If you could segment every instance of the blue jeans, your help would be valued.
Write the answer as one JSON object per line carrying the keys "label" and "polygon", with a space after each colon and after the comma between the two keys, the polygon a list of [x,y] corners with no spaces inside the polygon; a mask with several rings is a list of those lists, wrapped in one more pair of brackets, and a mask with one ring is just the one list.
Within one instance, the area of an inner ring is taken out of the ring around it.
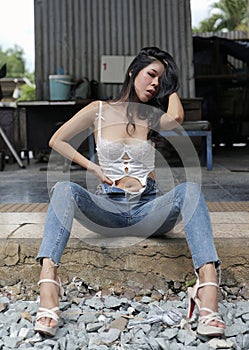
{"label": "blue jeans", "polygon": [[52,198],[48,210],[44,230],[44,236],[36,259],[40,262],[42,258],[51,258],[58,266],[69,238],[74,218],[90,230],[105,236],[137,236],[143,238],[165,234],[173,228],[179,220],[183,221],[185,234],[192,257],[195,270],[209,262],[215,262],[216,266],[220,264],[214,244],[210,219],[207,207],[199,186],[194,183],[182,183],[163,195],[158,189],[155,180],[148,178],[145,190],[141,193],[131,194],[120,189],[106,184],[99,185],[95,194],[91,193],[76,183],[70,182],[59,182],[54,186]]}

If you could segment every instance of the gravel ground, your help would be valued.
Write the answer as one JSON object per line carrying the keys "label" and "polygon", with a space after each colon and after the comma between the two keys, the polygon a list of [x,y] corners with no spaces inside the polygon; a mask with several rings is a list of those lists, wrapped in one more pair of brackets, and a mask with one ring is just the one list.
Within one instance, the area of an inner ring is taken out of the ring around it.
{"label": "gravel ground", "polygon": [[249,285],[246,285],[242,288],[221,288],[219,311],[227,326],[224,339],[211,339],[197,336],[195,331],[197,323],[197,314],[195,314],[190,325],[186,320],[188,302],[186,296],[186,287],[177,283],[167,283],[167,292],[150,289],[130,290],[123,291],[117,287],[106,290],[96,291],[89,288],[80,279],[76,278],[65,286],[65,295],[60,303],[61,315],[58,330],[54,338],[46,338],[33,331],[33,326],[39,303],[38,286],[25,286],[20,283],[14,286],[0,288],[0,350],[6,350],[10,349],[75,350],[81,349],[98,350],[185,350],[198,349],[202,350],[215,349],[224,349],[249,350],[249,305],[248,301]]}

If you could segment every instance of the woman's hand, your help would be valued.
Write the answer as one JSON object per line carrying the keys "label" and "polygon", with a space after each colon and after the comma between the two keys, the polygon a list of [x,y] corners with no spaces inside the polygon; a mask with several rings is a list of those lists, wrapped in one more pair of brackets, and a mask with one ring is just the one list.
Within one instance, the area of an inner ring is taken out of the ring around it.
{"label": "woman's hand", "polygon": [[89,170],[94,173],[94,175],[98,178],[101,183],[105,183],[109,185],[112,185],[112,181],[107,177],[104,174],[100,167],[96,164],[92,162],[91,161],[88,167],[88,171]]}

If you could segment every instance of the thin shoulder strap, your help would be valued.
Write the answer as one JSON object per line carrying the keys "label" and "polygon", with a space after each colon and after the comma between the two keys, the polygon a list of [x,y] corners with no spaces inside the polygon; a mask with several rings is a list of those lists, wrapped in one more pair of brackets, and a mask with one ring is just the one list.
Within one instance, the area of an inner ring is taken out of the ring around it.
{"label": "thin shoulder strap", "polygon": [[98,144],[102,143],[101,142],[101,119],[103,119],[102,114],[102,101],[99,101],[99,105],[98,120],[98,135],[97,140],[98,138]]}

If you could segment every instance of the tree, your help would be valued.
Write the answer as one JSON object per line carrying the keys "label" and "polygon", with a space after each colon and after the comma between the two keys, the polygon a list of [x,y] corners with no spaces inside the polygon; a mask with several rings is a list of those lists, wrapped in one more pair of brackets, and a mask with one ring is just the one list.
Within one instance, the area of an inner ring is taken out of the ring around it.
{"label": "tree", "polygon": [[200,22],[199,28],[194,28],[193,31],[196,32],[200,32],[213,31],[213,32],[225,30],[227,31],[238,30],[247,31],[248,25],[248,18],[247,14],[248,6],[248,0],[219,0],[219,2],[216,2],[210,6],[216,12],[212,16]]}
{"label": "tree", "polygon": [[35,100],[35,94],[36,88],[35,90],[35,85],[31,86],[30,86],[26,84],[21,86],[20,87],[20,91],[21,95],[20,96],[17,100],[17,102],[22,101],[26,101]]}
{"label": "tree", "polygon": [[1,66],[6,63],[7,67],[7,72],[6,77],[21,77],[25,75],[25,67],[24,52],[22,48],[16,45],[15,44],[14,48],[10,48],[5,51],[4,52],[0,46],[0,66]]}

